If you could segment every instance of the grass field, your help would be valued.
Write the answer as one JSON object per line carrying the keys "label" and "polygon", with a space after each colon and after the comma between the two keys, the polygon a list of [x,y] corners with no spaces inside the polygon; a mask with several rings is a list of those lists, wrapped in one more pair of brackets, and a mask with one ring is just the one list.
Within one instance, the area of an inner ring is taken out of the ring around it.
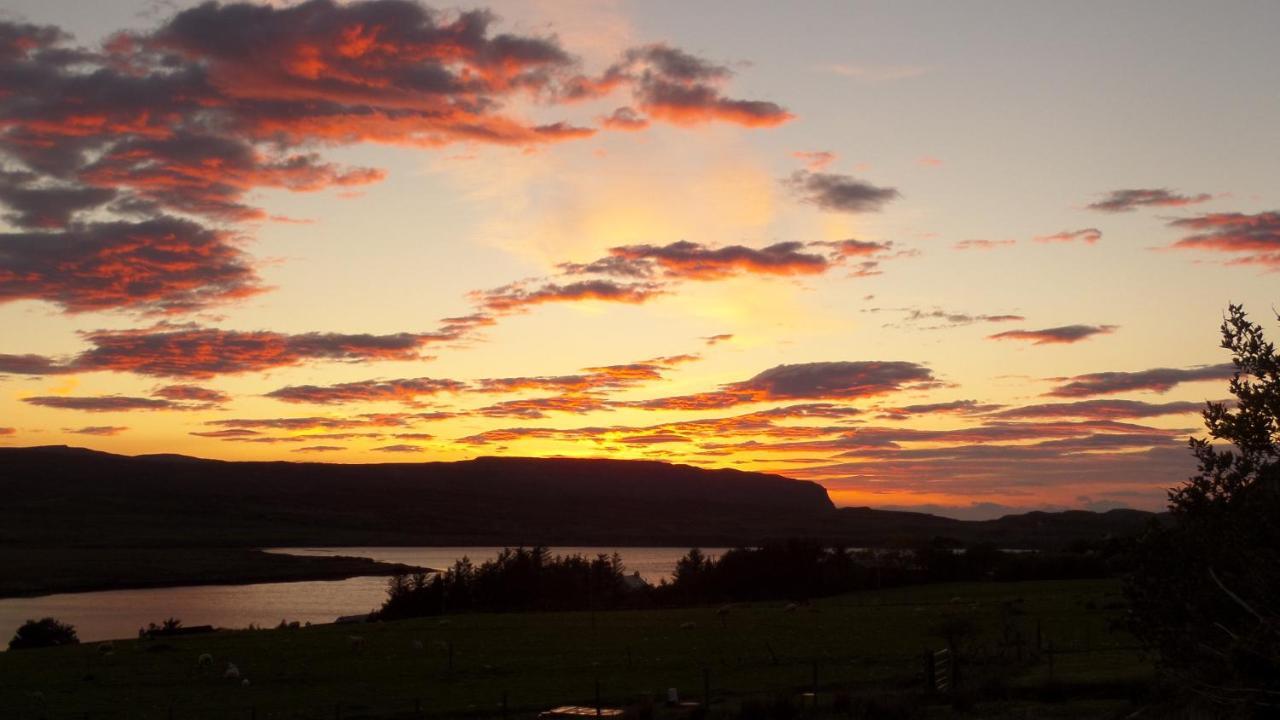
{"label": "grass field", "polygon": [[[125,718],[414,717],[415,707],[430,715],[501,716],[504,698],[508,715],[517,716],[568,703],[594,704],[597,688],[604,703],[620,705],[676,687],[684,698],[700,699],[709,680],[713,715],[747,716],[755,703],[812,689],[816,672],[820,706],[841,705],[836,695],[920,695],[924,652],[945,646],[930,628],[947,619],[968,618],[977,630],[960,645],[971,661],[961,666],[963,684],[1004,702],[985,706],[983,717],[1022,717],[1027,702],[1063,693],[1070,703],[1046,706],[1031,717],[1111,717],[1126,706],[1125,688],[1146,684],[1152,672],[1128,635],[1110,628],[1118,615],[1119,587],[1113,580],[935,585],[841,596],[790,609],[781,603],[759,603],[720,608],[576,613],[459,615],[394,623],[230,632],[194,637],[115,642],[110,652],[97,645],[0,653],[0,716],[11,718]],[[228,661],[237,665],[249,685],[222,677]],[[1023,634],[1022,662],[1008,639],[1013,631]],[[213,667],[201,667],[196,660],[205,652],[215,657]],[[1042,650],[1034,660],[1037,624]]]}

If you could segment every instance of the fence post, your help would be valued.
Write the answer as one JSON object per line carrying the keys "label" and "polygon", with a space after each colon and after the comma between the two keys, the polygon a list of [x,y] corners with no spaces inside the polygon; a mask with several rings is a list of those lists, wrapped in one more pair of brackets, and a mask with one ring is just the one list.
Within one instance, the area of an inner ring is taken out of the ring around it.
{"label": "fence post", "polygon": [[819,662],[816,658],[812,660],[812,681],[811,683],[816,705],[816,701],[819,683]]}
{"label": "fence post", "polygon": [[601,699],[600,682],[598,678],[595,681],[595,709],[597,719],[602,716],[601,707]]}
{"label": "fence post", "polygon": [[1049,678],[1051,683],[1054,679],[1055,662],[1054,659],[1054,645],[1052,641],[1049,641],[1048,646],[1049,672]]}
{"label": "fence post", "polygon": [[452,641],[447,641],[448,663],[448,669],[451,673],[454,669],[454,647]]}
{"label": "fence post", "polygon": [[501,703],[501,716],[503,720],[506,720],[508,713],[508,694],[505,690],[502,694]]}
{"label": "fence post", "polygon": [[709,667],[703,667],[703,687],[704,691],[703,695],[704,701],[704,706],[709,710],[711,703],[711,672]]}
{"label": "fence post", "polygon": [[925,650],[923,654],[925,675],[927,691],[930,695],[937,691],[935,660],[933,651]]}

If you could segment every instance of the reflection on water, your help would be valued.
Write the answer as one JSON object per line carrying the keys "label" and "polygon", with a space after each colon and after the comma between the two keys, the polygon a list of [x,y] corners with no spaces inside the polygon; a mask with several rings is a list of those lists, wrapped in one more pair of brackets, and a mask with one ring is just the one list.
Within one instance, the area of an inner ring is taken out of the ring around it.
{"label": "reflection on water", "polygon": [[[8,638],[25,620],[51,616],[74,625],[82,641],[136,637],[138,629],[150,622],[159,623],[169,617],[179,618],[187,625],[209,625],[239,629],[250,625],[273,626],[284,620],[317,623],[331,622],[338,616],[365,613],[377,608],[385,597],[386,577],[361,577],[347,580],[165,588],[64,594],[33,598],[0,599],[0,648],[6,647]],[[270,551],[310,555],[346,555],[441,569],[466,555],[478,564],[496,555],[500,548],[488,547],[445,548],[401,547],[375,548],[350,547],[346,548],[274,549]],[[675,548],[621,548],[617,549],[630,573],[637,571],[651,583],[671,576],[677,561],[687,550]],[[553,554],[586,554],[613,553],[614,548],[552,548]],[[722,551],[713,549],[705,551],[713,556]]]}

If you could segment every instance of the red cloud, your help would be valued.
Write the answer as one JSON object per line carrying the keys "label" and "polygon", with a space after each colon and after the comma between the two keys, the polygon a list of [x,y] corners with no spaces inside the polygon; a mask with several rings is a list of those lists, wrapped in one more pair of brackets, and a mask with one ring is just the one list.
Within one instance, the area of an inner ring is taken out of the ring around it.
{"label": "red cloud", "polygon": [[50,233],[0,233],[0,303],[24,299],[41,299],[56,303],[71,313],[122,308],[151,313],[183,312],[256,294],[263,290],[247,258],[229,233],[211,230],[188,221],[162,217],[142,222],[89,223]]}
{"label": "red cloud", "polygon": [[783,242],[757,249],[736,245],[713,248],[681,240],[665,246],[637,245],[610,248],[610,256],[634,263],[651,263],[662,269],[666,276],[674,278],[704,280],[724,278],[742,272],[778,275],[817,274],[824,272],[829,266],[827,259],[820,255],[802,252],[804,244],[797,242]]}
{"label": "red cloud", "polygon": [[[660,273],[666,279],[711,281],[747,274],[788,276],[821,274],[851,258],[876,256],[892,250],[893,244],[848,239],[843,241],[795,242],[782,242],[759,248],[734,245],[715,247],[687,241],[679,241],[664,245],[638,244],[610,248],[608,256],[589,263],[562,263],[557,266],[565,275],[601,275],[632,278],[651,278]],[[861,265],[876,265],[875,260]]]}
{"label": "red cloud", "polygon": [[[398,428],[411,426],[421,422],[437,421],[455,417],[454,413],[440,412],[424,412],[420,413],[367,413],[351,416],[335,417],[251,418],[226,419],[207,421],[205,425],[227,428],[223,430],[191,434],[215,437],[229,437],[256,434],[260,430],[302,431],[319,429],[332,430],[344,430],[358,428]],[[307,437],[320,437],[318,434]]]}
{"label": "red cloud", "polygon": [[990,335],[988,339],[1028,341],[1035,345],[1058,344],[1070,344],[1082,341],[1095,335],[1112,333],[1119,326],[1109,325],[1094,326],[1090,325],[1071,325],[1035,330],[1012,330]]}
{"label": "red cloud", "polygon": [[1237,255],[1228,264],[1247,265],[1258,265],[1273,270],[1280,269],[1280,212],[1272,211],[1250,215],[1239,213],[1215,213],[1194,217],[1177,219],[1170,222],[1170,226],[1193,231],[1192,235],[1186,236],[1172,246],[1178,249],[1190,249],[1232,254]]}
{"label": "red cloud", "polygon": [[712,64],[678,49],[660,43],[631,49],[626,52],[621,60],[609,69],[599,83],[599,87],[606,88],[615,83],[625,82],[631,85],[638,107],[652,117],[680,125],[695,125],[713,121],[724,121],[752,127],[771,127],[788,121],[795,117],[775,103],[765,101],[741,100],[724,97],[719,88],[732,75],[728,68]]}
{"label": "red cloud", "polygon": [[85,338],[94,346],[76,357],[69,366],[79,371],[115,371],[162,377],[207,378],[222,374],[236,374],[296,365],[312,360],[357,361],[422,359],[421,347],[437,339],[432,335],[407,333],[387,335],[324,333],[286,334],[268,331],[246,332],[199,327],[194,325],[162,325],[152,328],[137,330],[102,330],[85,333]]}
{"label": "red cloud", "polygon": [[[0,236],[0,301],[41,298],[73,312],[119,308],[145,312],[187,312],[259,292],[256,274],[226,232],[162,216],[166,212],[237,222],[271,217],[244,200],[262,187],[306,191],[376,182],[381,170],[339,167],[301,149],[364,142],[435,147],[458,142],[528,145],[584,138],[596,131],[564,121],[534,123],[518,117],[510,107],[530,99],[553,103],[629,88],[639,110],[682,124],[718,119],[752,126],[778,124],[791,116],[772,102],[735,100],[720,94],[729,70],[662,44],[634,48],[595,81],[581,74],[576,61],[554,38],[492,32],[495,17],[484,9],[444,14],[401,0],[309,0],[283,7],[246,2],[205,3],[167,18],[154,32],[115,34],[98,53],[68,46],[69,36],[55,28],[0,22],[5,72],[0,81],[0,154],[13,170],[0,170],[0,198],[10,224],[39,231]],[[648,121],[625,107],[604,122],[636,129]],[[549,301],[556,293],[549,287],[531,301]],[[619,299],[597,287],[596,296]]]}
{"label": "red cloud", "polygon": [[1096,228],[1086,228],[1078,230],[1058,232],[1054,234],[1034,237],[1034,241],[1042,243],[1059,243],[1081,241],[1088,244],[1093,244],[1102,238],[1102,232]]}
{"label": "red cloud", "polygon": [[314,154],[270,157],[241,139],[214,135],[182,133],[162,139],[138,138],[119,143],[80,172],[80,180],[104,188],[133,190],[135,202],[153,203],[155,207],[231,221],[258,220],[266,218],[264,211],[243,205],[240,201],[244,195],[258,188],[281,188],[297,192],[314,191],[333,186],[353,186],[376,182],[384,178],[384,171],[368,168],[342,169],[322,161]]}
{"label": "red cloud", "polygon": [[546,417],[548,412],[579,414],[611,409],[611,405],[594,392],[584,394],[568,394],[548,397],[505,401],[477,409],[474,414],[486,417],[512,417],[526,419],[538,419]]}

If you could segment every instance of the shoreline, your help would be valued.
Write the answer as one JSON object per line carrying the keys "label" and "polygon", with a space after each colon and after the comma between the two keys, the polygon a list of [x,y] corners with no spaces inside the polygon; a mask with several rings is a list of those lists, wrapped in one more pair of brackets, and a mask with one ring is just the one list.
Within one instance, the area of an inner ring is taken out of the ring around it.
{"label": "shoreline", "polygon": [[345,580],[358,577],[389,577],[402,573],[427,572],[432,569],[397,563],[386,563],[355,556],[300,556],[249,548],[122,548],[30,547],[0,546],[0,600],[36,598],[66,594],[208,586],[238,586],[273,583]]}

